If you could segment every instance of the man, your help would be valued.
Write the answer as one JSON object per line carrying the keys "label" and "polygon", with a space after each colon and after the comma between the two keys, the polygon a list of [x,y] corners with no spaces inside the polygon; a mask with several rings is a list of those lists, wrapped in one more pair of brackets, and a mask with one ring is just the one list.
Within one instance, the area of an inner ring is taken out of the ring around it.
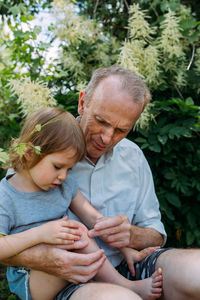
{"label": "man", "polygon": [[[133,143],[124,139],[139,117],[150,98],[150,94],[145,84],[133,73],[116,66],[105,69],[100,69],[95,72],[85,92],[80,92],[78,111],[80,116],[79,120],[86,139],[87,149],[87,157],[84,161],[77,164],[73,169],[70,176],[76,176],[81,190],[88,199],[105,217],[98,221],[89,235],[94,236],[100,236],[98,243],[105,249],[105,253],[113,264],[126,276],[130,275],[116,248],[127,246],[139,249],[149,246],[162,245],[165,239],[165,232],[161,222],[158,203],[155,193],[150,169],[140,149]],[[162,299],[171,300],[199,299],[200,293],[200,251],[196,250],[160,249],[141,264],[136,265],[136,278],[145,275],[150,276],[154,269],[159,267],[163,268],[163,295]],[[4,263],[22,265],[28,268],[39,269],[54,274],[74,283],[85,282],[94,276],[103,262],[103,257],[100,251],[89,255],[66,251],[48,246],[42,245],[30,249]],[[76,286],[72,284],[59,294],[56,299],[69,299],[64,295],[71,295],[70,300],[81,299],[92,299],[92,294],[97,299],[105,298],[112,299],[112,292],[116,291],[114,286],[103,289],[104,284],[90,283],[81,286]],[[120,293],[124,293],[123,298],[128,299],[129,295],[127,290],[114,293],[117,300]],[[70,288],[73,294],[68,294]]]}

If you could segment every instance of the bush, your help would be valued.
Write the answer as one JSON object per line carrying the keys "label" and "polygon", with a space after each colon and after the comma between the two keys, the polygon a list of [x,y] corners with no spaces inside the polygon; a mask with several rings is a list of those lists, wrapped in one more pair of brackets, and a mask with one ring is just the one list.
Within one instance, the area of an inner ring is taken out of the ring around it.
{"label": "bush", "polygon": [[200,187],[199,176],[200,154],[200,119],[199,108],[193,105],[191,98],[185,101],[178,99],[171,99],[171,100],[159,102],[154,102],[150,113],[157,117],[150,122],[148,130],[144,129],[138,128],[134,135],[130,136],[143,150],[151,167],[154,178],[157,196],[160,202],[160,206],[162,214],[162,218],[168,234],[168,246],[176,246],[180,247],[195,246],[200,246],[200,233],[198,227],[200,215]]}

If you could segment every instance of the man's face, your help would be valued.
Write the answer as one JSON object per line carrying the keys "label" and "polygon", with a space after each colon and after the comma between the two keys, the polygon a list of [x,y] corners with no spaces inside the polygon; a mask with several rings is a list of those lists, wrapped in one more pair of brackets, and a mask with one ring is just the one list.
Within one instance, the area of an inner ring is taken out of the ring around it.
{"label": "man's face", "polygon": [[110,76],[99,83],[89,102],[84,102],[84,93],[80,93],[78,111],[82,118],[80,124],[85,135],[88,157],[95,163],[97,162],[100,156],[110,150],[123,138],[127,135],[140,115],[143,109],[143,104],[134,103],[133,99],[126,91],[121,89],[120,78],[116,76]]}

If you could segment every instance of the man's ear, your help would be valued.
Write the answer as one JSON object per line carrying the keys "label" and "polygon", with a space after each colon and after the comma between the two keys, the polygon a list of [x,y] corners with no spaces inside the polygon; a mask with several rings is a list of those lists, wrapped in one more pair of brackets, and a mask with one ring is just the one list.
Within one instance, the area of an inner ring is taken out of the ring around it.
{"label": "man's ear", "polygon": [[85,102],[84,99],[86,92],[85,91],[81,91],[79,95],[78,111],[79,115],[82,115],[84,111]]}
{"label": "man's ear", "polygon": [[28,161],[29,161],[33,158],[34,150],[31,146],[32,145],[33,147],[33,144],[29,142],[27,145],[27,149],[25,153],[24,154],[25,159]]}

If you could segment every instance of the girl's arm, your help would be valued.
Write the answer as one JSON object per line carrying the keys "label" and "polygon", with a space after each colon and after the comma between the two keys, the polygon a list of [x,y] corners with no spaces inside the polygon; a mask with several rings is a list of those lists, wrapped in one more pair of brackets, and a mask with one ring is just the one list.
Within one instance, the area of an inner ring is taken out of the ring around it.
{"label": "girl's arm", "polygon": [[36,227],[23,232],[11,235],[7,235],[5,236],[1,235],[0,240],[0,250],[1,248],[0,255],[0,260],[2,260],[13,256],[18,254],[19,253],[24,250],[40,243],[40,235],[36,233],[38,232],[38,228]]}
{"label": "girl's arm", "polygon": [[41,243],[67,245],[72,245],[76,241],[80,240],[81,233],[78,222],[71,220],[68,221],[66,216],[65,218],[47,223],[37,227],[32,228],[17,234],[2,236],[1,234],[0,241],[0,261],[10,257],[16,255],[26,249]]}
{"label": "girl's arm", "polygon": [[80,219],[89,229],[93,228],[95,223],[98,218],[102,218],[104,216],[100,213],[93,207],[79,190],[77,194],[72,200],[70,206],[70,208]]}

